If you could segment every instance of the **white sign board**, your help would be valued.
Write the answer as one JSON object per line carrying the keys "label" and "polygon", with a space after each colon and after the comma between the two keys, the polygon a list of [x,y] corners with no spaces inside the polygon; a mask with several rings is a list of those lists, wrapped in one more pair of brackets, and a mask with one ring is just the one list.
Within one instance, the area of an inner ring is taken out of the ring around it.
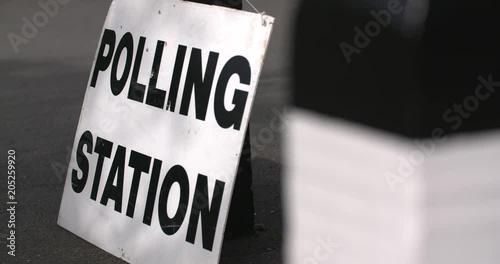
{"label": "white sign board", "polygon": [[58,224],[93,244],[130,263],[218,263],[237,167],[254,97],[274,19],[268,16],[212,6],[174,0],[146,0],[142,1],[122,0],[112,2],[104,27],[91,74],[77,130],[59,215]]}

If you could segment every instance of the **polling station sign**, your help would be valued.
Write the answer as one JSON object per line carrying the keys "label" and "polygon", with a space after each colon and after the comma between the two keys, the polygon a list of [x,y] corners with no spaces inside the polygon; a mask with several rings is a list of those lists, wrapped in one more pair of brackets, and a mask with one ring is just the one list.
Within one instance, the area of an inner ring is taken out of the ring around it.
{"label": "polling station sign", "polygon": [[91,72],[73,147],[59,215],[58,224],[89,242],[130,263],[218,263],[226,221],[241,150],[260,74],[274,19],[265,15],[175,0],[121,0],[112,2],[102,33]]}

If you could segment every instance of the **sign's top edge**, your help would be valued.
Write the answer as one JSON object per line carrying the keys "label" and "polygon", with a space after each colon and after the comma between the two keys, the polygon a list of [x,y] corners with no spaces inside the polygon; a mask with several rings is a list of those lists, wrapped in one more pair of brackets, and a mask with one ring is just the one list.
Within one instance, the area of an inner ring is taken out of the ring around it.
{"label": "sign's top edge", "polygon": [[[254,16],[259,15],[263,17],[269,22],[273,22],[275,19],[274,17],[269,15],[264,12],[260,13],[249,11],[243,10],[239,10],[224,6],[205,4],[194,2],[183,0],[170,0],[170,2],[178,3],[188,5],[192,5],[198,7],[211,9],[223,11],[228,12],[235,12],[243,14],[252,15]],[[161,0],[156,0],[164,3],[169,1]],[[113,0],[113,2],[114,2],[118,0]]]}
{"label": "sign's top edge", "polygon": [[[234,13],[238,13],[243,15],[256,16],[261,16],[266,23],[263,23],[263,26],[269,25],[274,23],[276,17],[269,15],[264,12],[260,13],[249,11],[243,10],[239,10],[224,6],[205,4],[183,0],[171,0],[167,1],[163,0],[156,0],[156,2],[165,5],[168,1],[175,3],[173,6],[175,7],[175,4],[187,5],[191,5],[199,8],[203,8],[216,10],[225,12]],[[121,0],[113,0],[110,5],[110,10],[115,5],[117,1],[123,1]]]}

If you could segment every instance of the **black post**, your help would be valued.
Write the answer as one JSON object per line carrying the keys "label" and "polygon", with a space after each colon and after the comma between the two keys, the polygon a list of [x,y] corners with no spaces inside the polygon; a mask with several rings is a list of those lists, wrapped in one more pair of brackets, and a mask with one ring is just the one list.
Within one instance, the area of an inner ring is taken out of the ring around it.
{"label": "black post", "polygon": [[[499,128],[500,97],[490,96],[473,115],[461,115],[454,105],[475,94],[475,88],[488,81],[490,86],[497,85],[500,78],[500,41],[497,36],[499,31],[494,19],[496,10],[492,1],[482,0],[461,3],[450,1],[429,0],[429,3],[413,3],[408,0],[372,1],[352,0],[323,1],[304,1],[299,9],[295,32],[294,61],[294,106],[326,115],[351,121],[412,138],[429,138],[434,128],[445,128],[443,134],[449,134]],[[426,8],[414,6],[427,4]],[[315,29],[321,24],[325,29]],[[449,108],[458,113],[448,113]]]}
{"label": "black post", "polygon": [[[249,128],[247,128],[242,152],[240,158],[238,172],[235,180],[235,184],[225,232],[225,238],[239,237],[253,234],[255,225],[254,214],[254,205],[253,201],[252,180],[251,151],[249,134]],[[223,6],[240,10],[242,10],[242,0],[188,0],[188,1],[205,4]]]}

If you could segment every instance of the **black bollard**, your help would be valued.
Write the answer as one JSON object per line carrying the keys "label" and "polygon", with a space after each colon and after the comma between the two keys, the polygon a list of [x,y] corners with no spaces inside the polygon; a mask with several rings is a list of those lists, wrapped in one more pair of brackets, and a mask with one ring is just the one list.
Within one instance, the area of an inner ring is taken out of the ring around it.
{"label": "black bollard", "polygon": [[492,96],[481,102],[481,106],[471,115],[457,113],[463,121],[449,121],[455,118],[454,111],[448,118],[442,116],[455,103],[460,103],[469,96],[475,94],[476,87],[481,84],[478,78],[487,79],[490,74],[494,83],[500,80],[500,38],[496,38],[499,32],[494,13],[498,10],[490,0],[462,3],[433,0],[423,1],[420,6],[406,0],[363,1],[339,0],[335,1],[303,1],[299,10],[295,33],[294,79],[294,105],[302,109],[306,109],[332,117],[340,118],[412,138],[428,138],[436,127],[443,127],[445,134],[500,128],[500,118],[496,117],[500,109],[500,97]]}
{"label": "black bollard", "polygon": [[467,263],[477,259],[489,264],[499,263],[500,258],[497,249],[489,245],[497,244],[498,230],[492,223],[500,223],[500,218],[493,213],[500,204],[490,196],[500,191],[498,152],[500,144],[500,59],[500,30],[497,15],[499,9],[495,1],[405,0],[327,0],[309,1],[303,0],[299,10],[295,29],[293,71],[293,105],[289,128],[287,170],[288,191],[287,218],[289,231],[287,263],[458,263]]}

